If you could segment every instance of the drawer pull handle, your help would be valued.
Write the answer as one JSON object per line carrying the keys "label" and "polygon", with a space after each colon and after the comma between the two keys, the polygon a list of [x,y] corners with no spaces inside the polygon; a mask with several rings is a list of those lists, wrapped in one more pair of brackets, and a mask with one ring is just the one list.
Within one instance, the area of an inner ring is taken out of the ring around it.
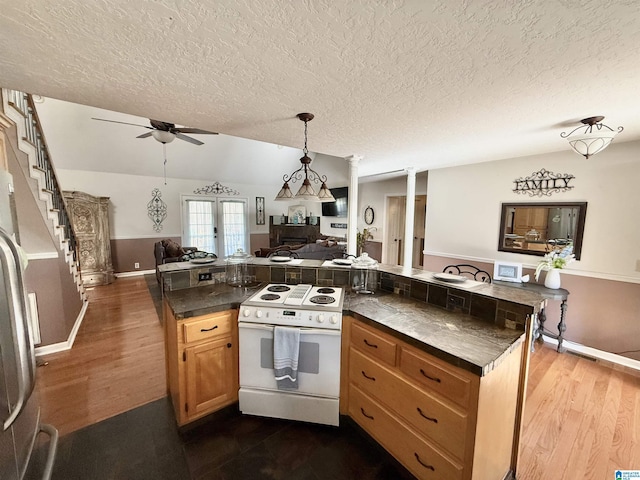
{"label": "drawer pull handle", "polygon": [[206,332],[211,331],[218,328],[217,324],[216,326],[215,324],[214,326],[208,329],[202,329],[199,331],[203,332]]}
{"label": "drawer pull handle", "polygon": [[362,375],[366,378],[370,380],[375,381],[375,377],[368,376],[364,371],[361,371]]}
{"label": "drawer pull handle", "polygon": [[368,346],[374,348],[378,348],[378,345],[369,343],[367,339],[364,339],[364,343]]}
{"label": "drawer pull handle", "polygon": [[434,381],[438,383],[441,383],[441,379],[436,377],[432,377],[426,374],[424,370],[422,369],[420,369],[420,373],[425,377],[430,380]]}
{"label": "drawer pull handle", "polygon": [[435,468],[431,465],[426,464],[422,461],[421,460],[418,454],[418,453],[413,452],[418,462],[424,467],[431,470],[431,471],[435,471]]}
{"label": "drawer pull handle", "polygon": [[372,416],[367,414],[361,406],[361,412],[365,417],[370,419],[372,420],[375,418]]}
{"label": "drawer pull handle", "polygon": [[430,417],[424,414],[420,407],[417,407],[417,410],[420,415],[424,418],[432,422],[437,423],[439,423],[438,422],[437,418]]}

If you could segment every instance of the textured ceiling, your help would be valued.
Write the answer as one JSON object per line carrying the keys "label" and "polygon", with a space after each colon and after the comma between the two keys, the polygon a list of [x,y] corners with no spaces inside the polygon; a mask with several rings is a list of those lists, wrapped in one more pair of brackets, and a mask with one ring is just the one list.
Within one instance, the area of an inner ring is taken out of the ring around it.
{"label": "textured ceiling", "polygon": [[[637,85],[640,79],[640,1],[571,0],[521,1],[505,0],[428,1],[316,0],[285,2],[279,0],[91,1],[0,0],[0,85],[84,105],[216,131],[227,135],[300,148],[302,128],[294,114],[308,110],[317,116],[309,126],[309,150],[335,156],[364,155],[359,173],[367,175],[413,166],[419,170],[569,149],[559,135],[585,116],[606,115],[605,124],[626,127],[615,142],[640,139],[640,98]],[[80,125],[66,133],[82,134]]]}

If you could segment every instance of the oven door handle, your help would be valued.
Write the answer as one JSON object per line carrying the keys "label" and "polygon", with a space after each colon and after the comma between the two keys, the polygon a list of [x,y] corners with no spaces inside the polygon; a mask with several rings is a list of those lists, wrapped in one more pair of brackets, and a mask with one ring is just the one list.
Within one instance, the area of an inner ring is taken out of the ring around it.
{"label": "oven door handle", "polygon": [[[301,335],[309,334],[313,334],[331,336],[341,336],[341,330],[320,329],[304,327],[299,327],[301,331]],[[273,332],[275,325],[269,324],[256,324],[243,322],[239,322],[238,325],[240,329],[245,328],[249,329],[262,330]]]}

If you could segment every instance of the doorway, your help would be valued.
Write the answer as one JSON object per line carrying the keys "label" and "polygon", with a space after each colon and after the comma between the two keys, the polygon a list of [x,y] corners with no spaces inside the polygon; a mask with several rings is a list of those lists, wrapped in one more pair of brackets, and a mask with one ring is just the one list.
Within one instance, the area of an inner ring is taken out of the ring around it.
{"label": "doorway", "polygon": [[[401,265],[403,260],[405,241],[406,196],[388,196],[386,202],[386,218],[388,219],[385,246],[385,255],[384,262],[393,265]],[[426,218],[426,195],[415,195],[415,201],[414,222],[413,231],[414,235],[412,240],[413,245],[412,268],[422,268],[424,261],[423,249],[424,249]]]}
{"label": "doorway", "polygon": [[196,247],[200,250],[215,254],[224,257],[231,255],[240,248],[247,252],[249,247],[248,242],[248,224],[247,199],[208,198],[200,196],[191,196],[181,195],[182,207],[182,239],[183,245]]}

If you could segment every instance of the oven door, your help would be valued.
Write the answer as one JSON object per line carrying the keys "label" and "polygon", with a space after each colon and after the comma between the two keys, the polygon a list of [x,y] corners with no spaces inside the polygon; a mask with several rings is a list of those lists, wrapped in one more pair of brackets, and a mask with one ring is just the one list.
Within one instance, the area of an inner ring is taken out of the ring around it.
{"label": "oven door", "polygon": [[[300,350],[298,370],[298,390],[287,390],[287,393],[321,396],[339,398],[340,375],[341,332],[336,330],[301,328],[300,339]],[[239,322],[239,360],[240,388],[247,388],[278,391],[273,368],[273,338],[274,326]]]}

